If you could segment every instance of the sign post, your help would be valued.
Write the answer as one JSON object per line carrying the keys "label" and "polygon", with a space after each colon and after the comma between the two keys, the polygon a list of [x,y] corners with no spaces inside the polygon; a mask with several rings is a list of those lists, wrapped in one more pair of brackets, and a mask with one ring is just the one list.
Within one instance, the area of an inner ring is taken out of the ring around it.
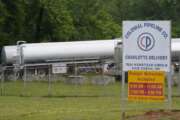
{"label": "sign post", "polygon": [[[171,107],[171,52],[171,32],[170,34],[171,26],[170,28],[171,22],[169,21],[123,21],[123,68],[122,72],[124,73],[127,72],[128,74],[128,100],[131,101],[165,101],[164,93],[164,89],[165,73],[167,73],[168,87],[168,96],[169,110]],[[125,89],[124,86],[125,77],[123,73],[122,75],[122,89]],[[122,93],[122,100],[126,99],[124,93]]]}

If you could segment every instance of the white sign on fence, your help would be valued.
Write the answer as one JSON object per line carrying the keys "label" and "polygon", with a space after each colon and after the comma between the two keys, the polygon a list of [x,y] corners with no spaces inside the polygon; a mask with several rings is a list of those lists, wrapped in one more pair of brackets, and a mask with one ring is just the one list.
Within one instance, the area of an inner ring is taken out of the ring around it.
{"label": "white sign on fence", "polygon": [[161,71],[170,72],[170,50],[171,46],[170,41],[171,37],[170,30],[170,21],[124,21],[123,24],[123,71],[136,70],[146,70],[153,71],[153,70],[157,71]]}
{"label": "white sign on fence", "polygon": [[52,73],[56,74],[59,73],[67,73],[67,65],[64,63],[56,63],[52,64]]}

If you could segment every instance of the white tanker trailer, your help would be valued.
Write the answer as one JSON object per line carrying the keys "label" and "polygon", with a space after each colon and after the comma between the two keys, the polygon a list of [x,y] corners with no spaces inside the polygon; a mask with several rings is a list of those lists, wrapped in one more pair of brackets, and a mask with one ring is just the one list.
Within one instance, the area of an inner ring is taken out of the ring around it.
{"label": "white tanker trailer", "polygon": [[[37,43],[23,44],[23,54],[24,62],[27,63],[36,63],[52,61],[58,61],[87,60],[99,59],[108,58],[113,58],[114,54],[115,47],[116,47],[118,43],[122,43],[121,39],[115,39],[111,40],[104,40],[84,41],[66,42],[62,42],[42,43]],[[4,46],[2,50],[1,56],[2,62],[5,65],[12,64],[16,63],[17,55],[17,46]],[[180,39],[175,38],[177,39],[172,39],[171,49],[172,51],[171,57],[172,55],[172,61],[180,61]]]}
{"label": "white tanker trailer", "polygon": [[177,39],[172,39],[171,46],[171,52],[172,62],[180,62],[180,38],[175,38]]}
{"label": "white tanker trailer", "polygon": [[[57,61],[57,62],[61,61],[84,60],[88,60],[108,58],[108,57],[113,58],[114,53],[114,49],[118,42],[122,42],[121,41],[120,39],[115,39],[111,40],[103,40],[85,41],[65,42],[61,42],[43,43],[39,43],[23,44],[23,55],[24,63],[41,63],[51,61]],[[3,46],[1,54],[2,64],[6,65],[15,64],[17,60],[17,46],[13,45],[15,46]]]}

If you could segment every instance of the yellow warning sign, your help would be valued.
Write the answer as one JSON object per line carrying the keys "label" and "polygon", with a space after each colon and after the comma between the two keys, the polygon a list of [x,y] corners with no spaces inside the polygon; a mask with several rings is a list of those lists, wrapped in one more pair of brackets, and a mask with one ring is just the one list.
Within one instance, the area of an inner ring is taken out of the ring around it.
{"label": "yellow warning sign", "polygon": [[163,101],[165,97],[164,96],[164,89],[165,73],[161,71],[128,71],[128,100],[137,101]]}

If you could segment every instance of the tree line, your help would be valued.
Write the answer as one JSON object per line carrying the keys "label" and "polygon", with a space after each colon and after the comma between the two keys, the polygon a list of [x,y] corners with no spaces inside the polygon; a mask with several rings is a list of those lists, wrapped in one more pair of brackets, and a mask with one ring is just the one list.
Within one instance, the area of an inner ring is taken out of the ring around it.
{"label": "tree line", "polygon": [[121,37],[122,29],[122,20],[172,20],[172,37],[180,37],[180,1],[178,0],[0,0],[0,46],[14,44],[19,40],[24,40],[28,42],[36,42],[59,41],[65,41],[105,39],[110,39],[117,38]]}

